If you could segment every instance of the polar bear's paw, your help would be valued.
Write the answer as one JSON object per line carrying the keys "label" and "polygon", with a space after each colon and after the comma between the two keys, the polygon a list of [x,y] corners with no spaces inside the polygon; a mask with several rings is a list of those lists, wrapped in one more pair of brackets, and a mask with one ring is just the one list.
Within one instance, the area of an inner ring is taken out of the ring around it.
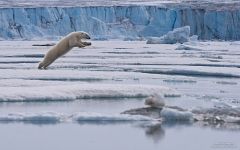
{"label": "polar bear's paw", "polygon": [[82,44],[86,46],[90,46],[91,44],[91,42],[82,42]]}
{"label": "polar bear's paw", "polygon": [[38,69],[42,69],[44,65],[43,64],[41,61],[38,66]]}

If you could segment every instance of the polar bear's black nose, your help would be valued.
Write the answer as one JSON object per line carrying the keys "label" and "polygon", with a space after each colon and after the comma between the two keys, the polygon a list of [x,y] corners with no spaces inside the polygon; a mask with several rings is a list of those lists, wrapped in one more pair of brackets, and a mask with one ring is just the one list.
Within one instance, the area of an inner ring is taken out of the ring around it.
{"label": "polar bear's black nose", "polygon": [[89,35],[86,34],[85,37],[87,39],[91,39]]}

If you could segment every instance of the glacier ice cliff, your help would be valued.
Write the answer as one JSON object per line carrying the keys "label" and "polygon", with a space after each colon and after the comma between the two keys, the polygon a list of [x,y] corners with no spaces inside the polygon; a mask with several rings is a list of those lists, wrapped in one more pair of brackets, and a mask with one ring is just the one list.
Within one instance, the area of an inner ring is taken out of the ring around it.
{"label": "glacier ice cliff", "polygon": [[20,39],[24,40],[56,38],[63,36],[73,31],[85,31],[91,34],[92,38],[101,40],[110,39],[140,40],[149,37],[159,37],[176,28],[184,26],[190,26],[191,30],[190,35],[199,35],[199,39],[205,39],[240,40],[240,9],[211,10],[201,8],[171,7],[151,6],[137,5],[139,6],[130,5],[128,6],[106,6],[62,7],[34,7],[4,8],[0,8],[0,39],[10,40],[15,39]]}

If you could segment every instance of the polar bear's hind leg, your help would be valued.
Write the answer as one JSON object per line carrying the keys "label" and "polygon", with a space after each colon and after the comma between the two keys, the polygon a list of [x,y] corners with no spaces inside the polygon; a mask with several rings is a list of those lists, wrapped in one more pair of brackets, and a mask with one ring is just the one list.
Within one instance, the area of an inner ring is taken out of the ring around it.
{"label": "polar bear's hind leg", "polygon": [[42,69],[44,65],[43,62],[40,62],[38,66],[38,69]]}
{"label": "polar bear's hind leg", "polygon": [[40,61],[38,68],[39,69],[45,69],[54,61],[43,62],[45,61],[41,62]]}

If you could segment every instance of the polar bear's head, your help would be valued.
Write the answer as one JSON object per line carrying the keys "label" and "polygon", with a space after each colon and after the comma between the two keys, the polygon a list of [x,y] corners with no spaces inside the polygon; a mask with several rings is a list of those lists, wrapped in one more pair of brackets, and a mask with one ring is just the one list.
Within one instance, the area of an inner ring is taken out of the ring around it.
{"label": "polar bear's head", "polygon": [[70,47],[81,47],[90,46],[91,44],[91,42],[86,42],[81,40],[87,39],[91,39],[88,33],[81,31],[76,31],[78,32],[73,32],[69,34],[69,43]]}
{"label": "polar bear's head", "polygon": [[80,31],[76,32],[76,33],[78,37],[78,38],[83,39],[91,39],[88,33],[87,33],[83,31]]}

